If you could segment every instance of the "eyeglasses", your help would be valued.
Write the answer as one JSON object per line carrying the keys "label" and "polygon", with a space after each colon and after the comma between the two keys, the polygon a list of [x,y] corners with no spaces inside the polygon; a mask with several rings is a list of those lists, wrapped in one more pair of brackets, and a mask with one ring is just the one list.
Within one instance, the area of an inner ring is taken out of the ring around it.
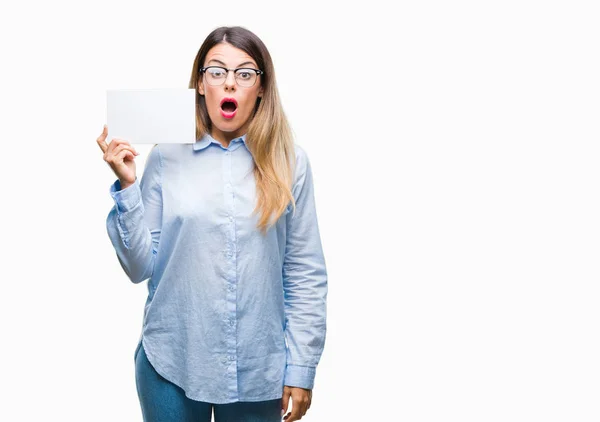
{"label": "eyeglasses", "polygon": [[250,68],[227,69],[219,66],[208,66],[200,69],[200,72],[206,74],[206,80],[209,85],[216,86],[222,85],[227,78],[229,71],[234,71],[235,80],[238,85],[242,87],[252,87],[256,83],[257,75],[261,75],[265,73],[262,70]]}

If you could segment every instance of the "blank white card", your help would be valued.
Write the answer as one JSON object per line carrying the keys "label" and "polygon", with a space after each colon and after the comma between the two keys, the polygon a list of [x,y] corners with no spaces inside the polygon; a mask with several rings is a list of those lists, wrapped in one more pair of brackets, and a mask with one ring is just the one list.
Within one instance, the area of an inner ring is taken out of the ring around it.
{"label": "blank white card", "polygon": [[107,112],[108,142],[115,138],[123,139],[133,143],[194,143],[196,140],[195,89],[176,88],[174,89],[141,89],[119,90],[107,90]]}

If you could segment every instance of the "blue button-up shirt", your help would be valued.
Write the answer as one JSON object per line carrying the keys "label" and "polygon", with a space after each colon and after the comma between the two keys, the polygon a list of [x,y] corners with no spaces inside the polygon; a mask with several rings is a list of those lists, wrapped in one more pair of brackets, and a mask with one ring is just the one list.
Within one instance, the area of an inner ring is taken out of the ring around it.
{"label": "blue button-up shirt", "polygon": [[159,144],[151,148],[141,180],[122,190],[118,179],[109,189],[115,203],[107,218],[107,230],[122,268],[134,284],[149,279],[140,343],[153,366],[160,375],[182,388],[191,399],[218,404],[240,401],[264,401],[282,397],[283,385],[312,389],[317,365],[323,350],[326,334],[327,275],[318,226],[310,162],[305,151],[295,144],[296,166],[292,191],[296,204],[295,213],[291,203],[276,223],[263,235],[256,226],[259,215],[253,213],[256,197],[253,159],[245,143],[246,135],[232,140],[227,148],[207,134],[194,144]]}

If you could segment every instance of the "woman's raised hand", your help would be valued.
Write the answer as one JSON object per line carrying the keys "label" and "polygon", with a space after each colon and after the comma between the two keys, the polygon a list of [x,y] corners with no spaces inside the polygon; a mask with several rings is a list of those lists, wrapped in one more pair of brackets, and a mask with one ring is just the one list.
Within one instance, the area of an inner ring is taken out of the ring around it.
{"label": "woman's raised hand", "polygon": [[97,142],[104,154],[104,159],[112,169],[120,181],[122,190],[135,183],[136,175],[136,167],[134,159],[139,153],[131,146],[129,142],[121,139],[115,138],[107,145],[106,138],[108,134],[106,125],[105,124],[102,134],[97,138]]}

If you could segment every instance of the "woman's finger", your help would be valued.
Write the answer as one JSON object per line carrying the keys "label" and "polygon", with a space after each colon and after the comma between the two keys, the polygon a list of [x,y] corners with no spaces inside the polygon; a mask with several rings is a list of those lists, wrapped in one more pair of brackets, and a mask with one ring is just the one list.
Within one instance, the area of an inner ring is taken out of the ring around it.
{"label": "woman's finger", "polygon": [[114,154],[119,151],[120,151],[124,148],[128,149],[136,156],[140,154],[126,141],[122,140],[113,140],[113,142],[116,141],[113,145],[112,141],[110,146],[109,144],[108,154]]}
{"label": "woman's finger", "polygon": [[104,125],[103,131],[101,135],[97,138],[97,142],[103,152],[105,152],[108,150],[108,146],[106,142],[107,133],[107,125]]}
{"label": "woman's finger", "polygon": [[123,145],[121,144],[127,145],[131,147],[129,141],[118,138],[113,138],[109,145],[109,146],[108,150],[110,151],[117,147],[119,145]]}
{"label": "woman's finger", "polygon": [[126,149],[132,152],[133,155],[138,155],[140,154],[136,152],[134,148],[129,145],[123,144],[121,144],[116,147],[115,147],[111,153],[112,155],[116,155],[117,154],[124,149]]}
{"label": "woman's finger", "polygon": [[117,163],[124,162],[125,158],[126,157],[130,157],[128,158],[134,159],[134,155],[129,150],[125,149],[124,149],[118,153],[119,154],[114,155],[115,159],[118,159]]}
{"label": "woman's finger", "polygon": [[299,420],[301,417],[301,408],[298,404],[292,403],[292,411],[285,416],[283,420],[286,422],[291,422]]}

